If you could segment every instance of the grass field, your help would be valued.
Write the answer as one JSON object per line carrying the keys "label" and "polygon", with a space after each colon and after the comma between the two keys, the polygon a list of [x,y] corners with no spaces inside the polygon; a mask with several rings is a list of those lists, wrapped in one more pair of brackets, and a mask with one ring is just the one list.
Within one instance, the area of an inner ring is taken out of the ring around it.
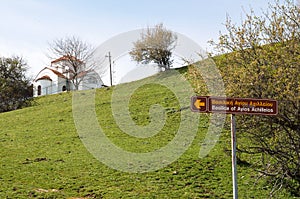
{"label": "grass field", "polygon": [[[75,127],[72,111],[72,93],[63,93],[59,94],[36,98],[34,106],[10,112],[0,114],[0,198],[232,198],[231,167],[231,155],[224,149],[230,149],[230,138],[229,127],[226,123],[224,131],[216,145],[206,158],[198,158],[200,146],[206,134],[210,115],[201,114],[196,136],[188,150],[177,160],[164,168],[155,171],[143,173],[131,173],[114,170],[99,161],[88,152],[81,140]],[[148,125],[150,121],[148,112],[150,105],[161,103],[166,111],[166,123],[160,132],[151,138],[138,138],[130,136],[122,132],[114,120],[111,109],[111,98],[114,88],[97,89],[95,104],[98,121],[109,139],[117,145],[128,151],[139,152],[146,152],[155,150],[167,144],[175,135],[180,123],[180,111],[191,111],[187,109],[179,111],[179,106],[174,95],[168,88],[153,84],[147,83],[136,91],[131,97],[129,108],[132,119],[139,125]],[[258,175],[249,158],[248,163],[238,165],[239,198],[268,198],[272,187],[264,180],[257,181]],[[276,196],[280,198],[293,198],[283,191]],[[129,96],[123,96],[118,100],[124,100]],[[188,99],[185,107],[189,106]],[[125,84],[130,86],[136,83]]]}

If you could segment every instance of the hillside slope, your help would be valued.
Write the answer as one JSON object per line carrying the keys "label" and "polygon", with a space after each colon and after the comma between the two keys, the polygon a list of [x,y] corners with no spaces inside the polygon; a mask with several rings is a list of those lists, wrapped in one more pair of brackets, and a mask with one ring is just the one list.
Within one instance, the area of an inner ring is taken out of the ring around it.
{"label": "hillside slope", "polygon": [[[0,114],[0,144],[1,148],[0,159],[0,198],[70,198],[74,197],[89,198],[232,198],[231,169],[231,160],[230,153],[225,153],[223,149],[230,149],[230,137],[227,124],[219,140],[208,156],[202,159],[198,157],[200,146],[206,134],[209,123],[209,115],[200,114],[199,124],[190,124],[191,128],[197,128],[197,133],[190,147],[178,160],[159,170],[143,173],[131,173],[114,170],[96,159],[86,148],[77,132],[73,115],[72,104],[74,100],[72,93],[62,93],[60,94],[36,98],[35,105],[28,108]],[[172,81],[172,75],[159,74],[158,76],[122,85],[121,90],[133,90],[139,85],[143,85],[130,95],[125,93],[118,95],[118,100],[123,101],[130,99],[129,108],[131,117],[137,125],[145,126],[150,124],[149,109],[153,104],[160,103],[165,111],[166,123],[157,135],[147,138],[139,138],[128,135],[119,128],[114,119],[111,108],[112,96],[117,88],[105,88],[96,90],[95,107],[97,118],[101,127],[109,139],[116,145],[127,151],[142,153],[156,150],[166,145],[174,138],[181,122],[181,112],[189,113],[189,95],[187,97],[184,108],[178,104],[177,97],[167,86],[158,85],[157,79],[164,79],[174,84],[177,91],[184,94],[186,90]],[[262,181],[256,182],[257,178],[254,167],[249,164],[239,164],[238,173],[239,194],[240,198],[268,198],[271,187]],[[284,198],[290,198],[283,191],[279,197]],[[87,95],[81,91],[82,96]]]}

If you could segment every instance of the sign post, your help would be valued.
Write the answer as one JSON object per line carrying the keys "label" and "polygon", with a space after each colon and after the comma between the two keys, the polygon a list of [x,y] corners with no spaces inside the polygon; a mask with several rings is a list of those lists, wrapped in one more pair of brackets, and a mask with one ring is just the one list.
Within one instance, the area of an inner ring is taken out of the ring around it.
{"label": "sign post", "polygon": [[233,193],[233,198],[238,199],[237,171],[236,152],[236,123],[235,114],[263,115],[278,115],[278,103],[276,100],[266,99],[241,98],[228,98],[222,97],[200,96],[193,96],[191,99],[191,109],[193,112],[208,113],[216,113],[231,114],[231,138],[232,160],[232,171]]}
{"label": "sign post", "polygon": [[237,169],[236,152],[236,128],[235,115],[233,114],[231,114],[231,139],[232,157],[232,173],[233,191],[233,199],[238,199],[238,193],[237,176]]}

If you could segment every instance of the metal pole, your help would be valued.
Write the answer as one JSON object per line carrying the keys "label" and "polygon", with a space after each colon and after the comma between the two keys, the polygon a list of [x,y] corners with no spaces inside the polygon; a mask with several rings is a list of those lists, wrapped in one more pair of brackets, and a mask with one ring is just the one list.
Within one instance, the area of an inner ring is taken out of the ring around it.
{"label": "metal pole", "polygon": [[112,70],[111,59],[111,55],[109,51],[108,53],[109,62],[110,72],[110,83],[112,87]]}
{"label": "metal pole", "polygon": [[232,173],[233,191],[233,199],[238,199],[238,193],[237,176],[237,171],[236,154],[236,126],[235,115],[233,114],[231,114],[231,138],[232,156]]}

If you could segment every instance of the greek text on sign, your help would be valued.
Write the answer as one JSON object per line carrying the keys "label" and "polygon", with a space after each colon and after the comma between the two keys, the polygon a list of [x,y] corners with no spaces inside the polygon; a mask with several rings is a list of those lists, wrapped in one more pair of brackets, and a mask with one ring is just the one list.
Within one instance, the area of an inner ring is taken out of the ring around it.
{"label": "greek text on sign", "polygon": [[217,113],[236,114],[245,114],[268,115],[278,115],[278,103],[276,100],[266,99],[241,98],[229,98],[221,97],[201,96],[193,96],[191,99],[191,110],[195,112]]}
{"label": "greek text on sign", "polygon": [[231,98],[213,97],[209,97],[208,100],[208,112],[216,113],[220,113],[241,114],[247,114],[268,115],[277,115],[278,111],[278,105],[276,100],[264,99],[242,98]]}

